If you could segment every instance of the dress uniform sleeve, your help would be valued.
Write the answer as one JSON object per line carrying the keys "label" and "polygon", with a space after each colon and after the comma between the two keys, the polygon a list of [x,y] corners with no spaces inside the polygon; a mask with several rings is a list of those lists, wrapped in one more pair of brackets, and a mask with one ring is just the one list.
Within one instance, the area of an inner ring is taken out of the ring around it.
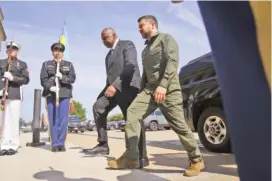
{"label": "dress uniform sleeve", "polygon": [[13,77],[13,82],[19,85],[24,85],[28,84],[30,80],[29,75],[28,67],[26,62],[22,62],[21,64],[22,68],[22,72],[21,76],[13,76],[14,78]]}
{"label": "dress uniform sleeve", "polygon": [[179,48],[176,42],[172,36],[168,35],[164,38],[162,46],[165,59],[166,59],[166,65],[165,69],[164,74],[160,83],[160,86],[166,88],[168,87],[169,83],[174,76],[177,72],[178,65],[179,61]]}
{"label": "dress uniform sleeve", "polygon": [[42,66],[40,76],[41,86],[46,89],[49,90],[50,88],[50,87],[54,86],[54,77],[50,78],[47,72],[46,67],[46,62],[44,62]]}
{"label": "dress uniform sleeve", "polygon": [[114,87],[120,91],[121,91],[122,76],[123,77],[130,77],[133,73],[135,70],[135,66],[137,62],[137,52],[134,43],[131,41],[127,41],[127,43],[126,47],[123,52],[124,60],[124,64],[122,73],[118,76],[112,84]]}
{"label": "dress uniform sleeve", "polygon": [[64,84],[72,84],[74,83],[76,79],[76,75],[74,67],[72,63],[70,63],[70,70],[68,74],[69,75],[63,75],[61,80],[60,78],[60,82]]}

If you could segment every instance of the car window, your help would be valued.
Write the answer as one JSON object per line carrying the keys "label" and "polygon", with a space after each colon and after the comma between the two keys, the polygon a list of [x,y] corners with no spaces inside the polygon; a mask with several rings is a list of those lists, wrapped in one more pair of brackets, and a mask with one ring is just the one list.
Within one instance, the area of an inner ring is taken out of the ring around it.
{"label": "car window", "polygon": [[155,115],[158,116],[162,116],[162,115],[161,111],[155,111]]}
{"label": "car window", "polygon": [[70,117],[69,116],[69,121],[76,121],[80,120],[78,117],[74,116]]}

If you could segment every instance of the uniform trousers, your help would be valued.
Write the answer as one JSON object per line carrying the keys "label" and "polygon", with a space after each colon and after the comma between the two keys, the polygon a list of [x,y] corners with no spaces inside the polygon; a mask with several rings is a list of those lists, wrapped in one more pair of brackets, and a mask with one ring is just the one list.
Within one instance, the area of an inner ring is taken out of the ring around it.
{"label": "uniform trousers", "polygon": [[145,90],[140,93],[136,97],[129,107],[127,111],[127,120],[125,130],[127,137],[128,137],[129,149],[126,150],[125,155],[127,157],[130,159],[139,159],[139,152],[137,147],[139,140],[141,128],[141,124],[142,120],[148,116],[159,107],[172,129],[177,133],[180,140],[188,154],[189,160],[197,162],[203,159],[202,158],[198,145],[194,136],[191,130],[186,122],[184,118],[182,106],[182,95],[180,90],[174,91],[167,94],[166,99],[163,103],[159,105],[155,102],[154,97],[152,91]]}
{"label": "uniform trousers", "polygon": [[47,97],[47,101],[48,117],[49,121],[50,133],[52,147],[63,146],[65,145],[65,140],[67,135],[68,123],[69,114],[70,104],[70,98],[60,98],[59,103],[59,107],[56,107],[56,103],[55,99],[51,97]]}
{"label": "uniform trousers", "polygon": [[6,102],[6,106],[4,111],[1,111],[0,109],[0,120],[1,138],[1,145],[0,149],[3,150],[7,150],[12,149],[16,151],[19,147],[20,142],[19,133],[19,123],[21,107],[21,100],[8,100],[7,98]]}

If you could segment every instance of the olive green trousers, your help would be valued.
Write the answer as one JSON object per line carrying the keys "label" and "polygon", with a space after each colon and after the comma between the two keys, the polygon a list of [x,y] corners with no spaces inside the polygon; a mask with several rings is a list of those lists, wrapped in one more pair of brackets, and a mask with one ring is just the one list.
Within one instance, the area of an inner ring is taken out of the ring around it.
{"label": "olive green trousers", "polygon": [[141,127],[140,122],[148,116],[154,111],[159,108],[173,130],[178,136],[180,140],[188,154],[189,160],[197,162],[203,159],[202,158],[198,145],[194,136],[191,130],[186,122],[184,118],[183,112],[182,101],[182,94],[180,90],[175,91],[171,92],[166,95],[166,99],[163,103],[158,105],[155,101],[153,96],[151,92],[145,90],[140,93],[136,97],[129,107],[127,111],[127,119],[125,128],[126,136],[127,137],[129,146],[124,154],[130,159],[139,159],[139,153],[138,144],[140,135]]}

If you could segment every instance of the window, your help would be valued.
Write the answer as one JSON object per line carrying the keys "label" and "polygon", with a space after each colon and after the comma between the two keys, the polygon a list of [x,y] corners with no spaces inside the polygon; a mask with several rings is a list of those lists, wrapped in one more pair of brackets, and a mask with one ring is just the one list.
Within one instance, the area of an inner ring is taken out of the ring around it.
{"label": "window", "polygon": [[155,115],[157,116],[161,116],[162,115],[161,111],[155,111]]}
{"label": "window", "polygon": [[70,116],[69,119],[69,121],[77,121],[81,119],[77,116]]}

